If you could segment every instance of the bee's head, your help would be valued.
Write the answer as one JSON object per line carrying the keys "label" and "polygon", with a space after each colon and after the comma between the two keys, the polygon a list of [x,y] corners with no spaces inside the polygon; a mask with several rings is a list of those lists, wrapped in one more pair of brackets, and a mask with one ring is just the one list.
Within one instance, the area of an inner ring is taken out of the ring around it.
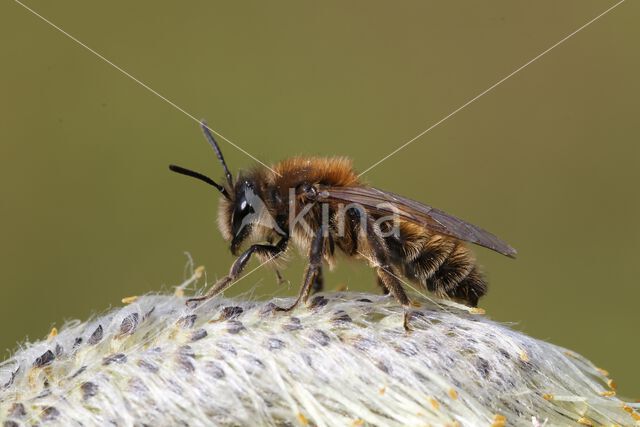
{"label": "bee's head", "polygon": [[216,188],[223,196],[219,207],[218,224],[223,237],[230,242],[231,252],[235,255],[237,251],[247,239],[257,224],[270,224],[270,217],[269,212],[259,194],[259,190],[254,181],[248,178],[241,178],[234,184],[232,176],[225,162],[221,152],[209,128],[204,121],[200,123],[207,139],[215,151],[223,167],[227,183],[226,185],[220,185],[210,178],[200,173],[175,165],[168,166],[172,171],[198,179]]}
{"label": "bee's head", "polygon": [[219,227],[226,240],[230,242],[230,249],[233,254],[236,254],[238,249],[249,236],[251,232],[259,220],[264,208],[264,204],[257,193],[256,186],[251,180],[242,178],[234,185],[232,196],[229,201],[221,201],[218,219]]}

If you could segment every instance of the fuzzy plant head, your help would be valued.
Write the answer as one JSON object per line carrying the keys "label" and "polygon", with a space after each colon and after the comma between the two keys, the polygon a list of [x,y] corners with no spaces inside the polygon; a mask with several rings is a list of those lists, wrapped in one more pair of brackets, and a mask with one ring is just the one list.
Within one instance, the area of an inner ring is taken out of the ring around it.
{"label": "fuzzy plant head", "polygon": [[614,385],[604,372],[576,353],[526,336],[477,314],[425,301],[411,314],[414,331],[407,335],[402,326],[402,309],[389,297],[354,293],[333,293],[314,297],[310,305],[285,314],[273,311],[274,304],[287,305],[283,300],[263,302],[215,298],[194,309],[186,308],[182,297],[171,295],[148,295],[85,323],[72,323],[46,340],[28,345],[0,366],[0,418],[6,427],[34,425],[176,425],[207,426],[211,425],[390,426],[446,425],[451,426],[634,425],[638,422],[637,404],[627,404],[615,396]]}

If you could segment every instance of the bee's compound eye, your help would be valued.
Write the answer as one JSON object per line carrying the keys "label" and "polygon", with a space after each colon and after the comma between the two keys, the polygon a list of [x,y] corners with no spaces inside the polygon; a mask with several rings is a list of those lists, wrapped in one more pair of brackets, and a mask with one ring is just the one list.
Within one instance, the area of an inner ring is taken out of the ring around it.
{"label": "bee's compound eye", "polygon": [[253,207],[251,202],[243,195],[237,202],[236,208],[235,210],[235,214],[241,217],[243,217],[251,212],[253,212]]}

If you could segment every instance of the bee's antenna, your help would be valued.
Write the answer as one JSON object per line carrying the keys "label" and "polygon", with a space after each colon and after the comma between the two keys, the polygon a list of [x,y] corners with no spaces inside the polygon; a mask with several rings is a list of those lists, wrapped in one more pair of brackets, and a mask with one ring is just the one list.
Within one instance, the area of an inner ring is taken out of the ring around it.
{"label": "bee's antenna", "polygon": [[200,124],[206,138],[213,148],[224,169],[225,175],[229,186],[233,187],[233,182],[232,175],[229,170],[227,166],[221,151],[210,129],[204,120],[201,120]]}
{"label": "bee's antenna", "polygon": [[230,201],[230,197],[225,187],[217,183],[210,178],[202,174],[189,169],[184,168],[178,165],[170,164],[169,169],[174,172],[191,177],[195,178],[204,182],[214,187],[226,198]]}

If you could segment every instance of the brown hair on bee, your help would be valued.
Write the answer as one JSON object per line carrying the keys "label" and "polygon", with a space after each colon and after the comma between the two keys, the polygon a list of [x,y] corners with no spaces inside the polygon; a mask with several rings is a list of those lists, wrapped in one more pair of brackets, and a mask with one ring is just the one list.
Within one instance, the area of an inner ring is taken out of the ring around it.
{"label": "brown hair on bee", "polygon": [[[306,302],[310,294],[322,290],[322,264],[334,265],[334,253],[338,250],[350,257],[367,261],[377,272],[379,284],[386,293],[390,293],[408,310],[411,304],[402,285],[410,282],[439,296],[459,300],[474,307],[486,292],[487,286],[471,251],[463,242],[471,242],[511,257],[515,257],[516,251],[493,235],[473,225],[424,204],[362,184],[347,157],[294,157],[282,161],[271,168],[260,166],[238,176],[235,182],[209,127],[202,121],[202,128],[224,169],[227,184],[222,185],[199,173],[176,165],[169,165],[172,171],[199,179],[216,188],[222,195],[218,215],[218,225],[233,254],[238,256],[227,275],[221,279],[202,297],[192,298],[187,302],[202,301],[221,293],[238,278],[252,256],[256,256],[264,262],[282,257],[289,249],[290,243],[307,256],[309,260],[298,297],[292,306],[276,310],[290,311],[301,302]],[[239,256],[239,250],[248,245]]]}

